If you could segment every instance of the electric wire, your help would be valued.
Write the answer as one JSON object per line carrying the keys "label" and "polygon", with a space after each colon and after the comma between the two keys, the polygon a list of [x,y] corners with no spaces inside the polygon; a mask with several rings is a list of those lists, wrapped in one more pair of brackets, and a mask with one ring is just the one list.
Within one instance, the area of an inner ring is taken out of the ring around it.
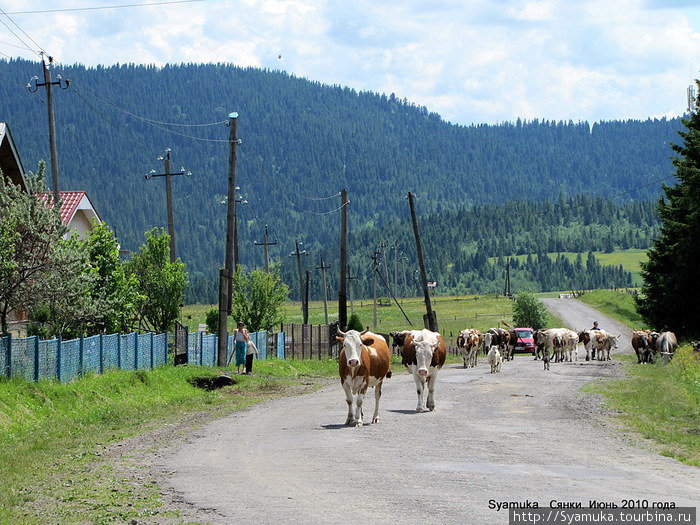
{"label": "electric wire", "polygon": [[33,49],[19,36],[14,32],[10,26],[9,27],[1,17],[0,19],[0,23],[2,23],[10,32],[11,33],[26,47],[26,49],[33,53],[34,53],[41,58],[43,58],[41,54],[37,51]]}
{"label": "electric wire", "polygon": [[317,212],[300,208],[294,203],[291,204],[296,207],[298,212],[299,211],[305,213],[307,213],[317,215],[326,215],[334,213],[340,210],[348,204],[349,204],[349,200],[347,203],[344,203],[340,206],[335,209],[329,211],[321,212]]}
{"label": "electric wire", "polygon": [[339,196],[341,196],[341,192],[336,192],[338,193],[325,197],[312,197],[294,192],[290,192],[291,194],[301,198],[304,198],[310,200],[317,200],[315,201],[327,200],[335,198]]}
{"label": "electric wire", "polygon": [[[40,52],[45,52],[42,46],[41,46],[28,34],[10,17],[8,13],[7,13],[0,7],[0,13],[2,14],[9,20],[38,48]],[[36,53],[40,56],[41,56],[41,53]],[[16,34],[13,32],[14,35],[18,38]],[[7,27],[12,32],[8,25]],[[26,42],[22,42],[26,44]]]}
{"label": "electric wire", "polygon": [[127,4],[107,6],[101,6],[78,8],[48,9],[46,10],[18,11],[6,13],[12,15],[41,14],[51,13],[68,12],[90,11],[123,8],[144,7],[166,5],[203,2],[206,0],[173,0],[169,1],[156,2],[141,4]]}

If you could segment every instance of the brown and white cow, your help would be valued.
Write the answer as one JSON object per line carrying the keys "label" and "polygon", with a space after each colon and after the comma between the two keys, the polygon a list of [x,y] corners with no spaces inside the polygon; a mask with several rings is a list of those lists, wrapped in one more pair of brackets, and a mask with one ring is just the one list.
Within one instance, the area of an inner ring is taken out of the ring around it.
{"label": "brown and white cow", "polygon": [[563,333],[563,343],[564,357],[566,361],[572,362],[574,359],[578,362],[578,350],[577,348],[579,340],[579,334],[572,330],[567,329]]}
{"label": "brown and white cow", "polygon": [[599,361],[610,360],[610,353],[612,348],[618,348],[618,339],[621,335],[614,336],[606,331],[604,330],[589,330],[591,350],[596,354]]}
{"label": "brown and white cow", "polygon": [[480,331],[473,329],[466,329],[461,331],[457,339],[457,345],[462,352],[464,364],[464,368],[477,367],[477,357],[480,340]]}
{"label": "brown and white cow", "polygon": [[645,363],[653,363],[654,357],[654,352],[655,348],[652,344],[651,330],[633,330],[632,335],[631,343],[638,359],[638,364]]}
{"label": "brown and white cow", "polygon": [[[424,329],[419,331],[412,331],[405,336],[402,354],[402,361],[408,370],[412,372],[416,386],[418,397],[417,412],[423,412],[427,409],[431,411],[435,409],[434,392],[438,372],[445,362],[446,354],[446,347],[442,337],[439,333]],[[424,394],[427,386],[428,391],[427,403]]]}
{"label": "brown and white cow", "polygon": [[484,335],[484,352],[490,351],[490,347],[494,345],[499,346],[499,350],[503,357],[507,352],[507,348],[510,342],[510,334],[508,330],[497,328],[490,328]]}
{"label": "brown and white cow", "polygon": [[555,357],[555,362],[561,361],[563,358],[564,338],[570,331],[565,328],[551,328],[553,329],[539,330],[535,334],[537,338],[535,341],[538,347],[542,346],[543,359],[546,355],[547,361],[553,356]]}
{"label": "brown and white cow", "polygon": [[[379,420],[379,406],[382,384],[385,377],[391,377],[390,362],[391,356],[385,339],[381,335],[375,334],[366,330],[361,333],[354,330],[349,330],[344,333],[339,330],[340,337],[336,337],[342,344],[342,349],[339,356],[339,373],[342,386],[344,390],[348,407],[348,415],[345,424],[350,425],[363,426],[363,413],[362,409],[364,395],[369,387],[375,387],[375,409],[372,422],[376,424]],[[353,400],[356,407],[353,413]]]}

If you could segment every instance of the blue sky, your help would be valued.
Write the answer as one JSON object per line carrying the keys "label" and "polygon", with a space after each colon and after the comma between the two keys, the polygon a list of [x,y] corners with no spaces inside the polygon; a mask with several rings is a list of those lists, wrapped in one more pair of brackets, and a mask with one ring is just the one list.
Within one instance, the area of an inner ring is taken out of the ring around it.
{"label": "blue sky", "polygon": [[[91,65],[129,62],[159,65],[186,62],[223,62],[281,70],[316,81],[396,95],[441,114],[444,119],[458,124],[493,123],[518,119],[599,120],[676,116],[684,112],[687,85],[700,74],[700,0],[429,0],[208,0],[157,6],[54,13],[10,15],[25,33],[62,63]],[[93,7],[153,2],[158,0],[0,0],[0,8],[6,12]],[[36,58],[4,25],[0,25],[0,56]],[[33,48],[37,47],[4,17],[0,17]]]}

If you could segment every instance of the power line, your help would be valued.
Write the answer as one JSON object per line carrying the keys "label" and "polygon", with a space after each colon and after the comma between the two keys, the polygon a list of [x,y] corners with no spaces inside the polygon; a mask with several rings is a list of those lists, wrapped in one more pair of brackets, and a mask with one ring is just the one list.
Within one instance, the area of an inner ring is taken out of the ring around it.
{"label": "power line", "polygon": [[[334,213],[340,210],[347,205],[343,204],[335,209],[329,211],[323,212],[317,212],[300,208],[295,204],[292,201],[292,205],[296,207],[299,212],[312,214],[317,215],[326,215]],[[348,203],[346,204],[349,204],[349,200]]]}
{"label": "power line", "polygon": [[204,0],[175,0],[171,1],[166,1],[141,4],[126,4],[107,6],[101,6],[78,8],[51,9],[47,10],[21,11],[11,12],[5,14],[15,15],[38,14],[66,12],[94,11],[99,10],[125,8],[154,6],[192,3],[206,1]]}
{"label": "power line", "polygon": [[327,200],[335,198],[341,195],[341,192],[338,192],[332,195],[324,197],[312,197],[294,192],[289,192],[292,194],[296,196],[310,200],[317,200],[315,201]]}
{"label": "power line", "polygon": [[[42,53],[46,51],[29,35],[10,17],[8,13],[7,13],[0,7],[0,12],[18,28]],[[11,31],[11,29],[5,24],[12,33],[19,39],[15,33]],[[41,58],[41,53],[37,53],[38,54]],[[25,45],[27,44],[22,41]]]}
{"label": "power line", "polygon": [[0,23],[1,23],[26,47],[26,49],[33,53],[34,53],[41,58],[41,54],[37,51],[33,49],[19,36],[13,31],[11,27],[6,24],[2,18],[0,18]]}

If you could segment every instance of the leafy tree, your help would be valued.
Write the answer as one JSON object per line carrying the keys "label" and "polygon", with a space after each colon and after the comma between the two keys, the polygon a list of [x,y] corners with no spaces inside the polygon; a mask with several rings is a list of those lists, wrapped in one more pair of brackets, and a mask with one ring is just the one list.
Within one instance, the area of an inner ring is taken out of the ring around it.
{"label": "leafy tree", "polygon": [[233,280],[232,312],[231,314],[236,322],[244,322],[250,331],[268,330],[280,320],[281,308],[288,296],[289,290],[287,286],[281,282],[278,269],[268,272],[258,269],[247,273],[239,268],[234,275]]}
{"label": "leafy tree", "polygon": [[545,327],[548,317],[548,312],[544,304],[531,293],[525,292],[517,293],[515,304],[513,310],[513,321],[516,326],[529,327],[535,330]]}
{"label": "leafy tree", "polygon": [[43,298],[40,294],[44,289],[43,279],[64,262],[61,241],[66,229],[61,222],[58,210],[48,206],[36,196],[46,191],[44,179],[45,164],[40,162],[36,175],[29,173],[28,182],[31,194],[27,194],[10,182],[0,173],[0,329],[4,334],[8,328],[8,316],[10,311],[28,311],[41,302]]}
{"label": "leafy tree", "polygon": [[682,145],[673,144],[672,148],[678,155],[672,159],[678,184],[671,186],[663,185],[664,194],[659,201],[657,210],[662,222],[661,232],[647,253],[648,261],[642,264],[641,274],[644,280],[642,288],[643,296],[637,300],[637,310],[649,325],[660,329],[665,327],[685,337],[697,337],[700,333],[700,300],[700,280],[697,275],[700,258],[700,113],[697,106],[682,122],[687,130],[678,132],[683,139]]}
{"label": "leafy tree", "polygon": [[348,321],[347,329],[350,330],[350,329],[362,332],[364,329],[361,319],[357,313],[352,313]]}
{"label": "leafy tree", "polygon": [[173,263],[169,263],[169,235],[161,228],[154,228],[146,233],[146,243],[131,257],[126,266],[128,275],[136,279],[137,283],[136,289],[139,295],[135,307],[136,321],[141,329],[163,332],[170,329],[174,321],[178,318],[184,297],[184,292],[188,282],[184,264],[179,259]]}
{"label": "leafy tree", "polygon": [[218,334],[220,326],[219,313],[219,308],[212,308],[207,311],[205,321],[207,326],[207,330],[211,333]]}
{"label": "leafy tree", "polygon": [[90,298],[99,309],[89,329],[89,333],[106,333],[125,332],[129,330],[129,324],[134,315],[134,309],[139,299],[139,295],[137,291],[137,275],[127,273],[126,265],[119,259],[119,245],[111,229],[106,224],[94,222],[92,230],[85,241],[84,246],[90,261],[90,273],[94,278],[89,294]]}

